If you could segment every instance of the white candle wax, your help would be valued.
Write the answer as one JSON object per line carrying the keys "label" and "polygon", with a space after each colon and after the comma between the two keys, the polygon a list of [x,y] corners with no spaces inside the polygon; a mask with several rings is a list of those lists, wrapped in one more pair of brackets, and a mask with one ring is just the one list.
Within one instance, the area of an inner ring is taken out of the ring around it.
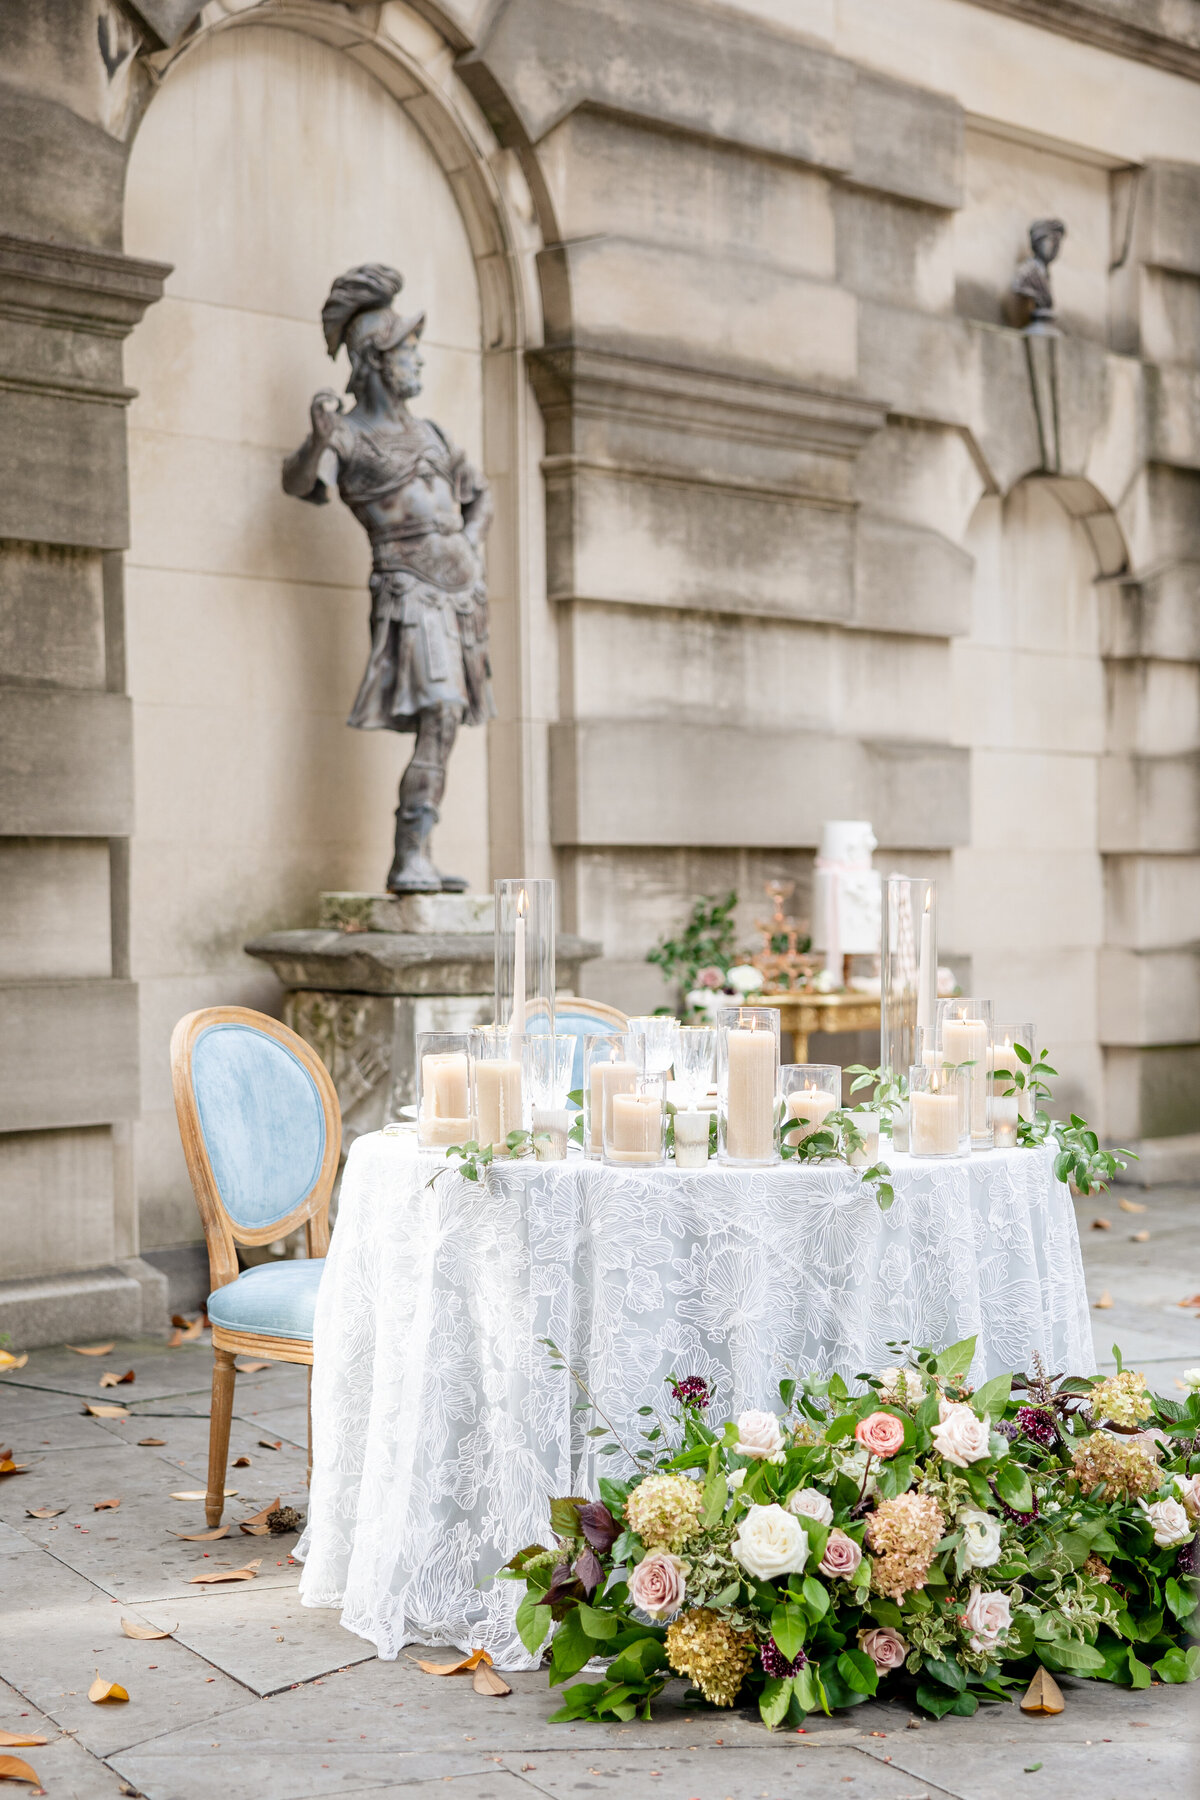
{"label": "white candle wax", "polygon": [[556,1161],[565,1159],[567,1155],[568,1134],[571,1123],[571,1113],[568,1109],[536,1108],[532,1109],[532,1133],[536,1160]]}
{"label": "white candle wax", "polygon": [[476,1139],[475,1122],[471,1117],[433,1116],[422,1114],[418,1122],[418,1141],[422,1147],[445,1147],[461,1145]]}
{"label": "white candle wax", "polygon": [[987,1136],[987,1069],[988,1027],[985,1021],[946,1016],[942,1025],[942,1048],[945,1061],[949,1065],[974,1064],[965,1071],[968,1078],[970,1130],[972,1137]]}
{"label": "white candle wax", "polygon": [[605,1155],[612,1163],[651,1164],[661,1161],[662,1119],[662,1106],[658,1095],[623,1093],[614,1093],[611,1102],[611,1122],[605,1146]]}
{"label": "white candle wax", "polygon": [[861,1148],[851,1151],[848,1159],[851,1166],[860,1167],[869,1167],[878,1160],[879,1148],[880,1123],[878,1113],[853,1114],[855,1126],[863,1142]]}
{"label": "white candle wax", "polygon": [[728,1075],[725,1146],[727,1155],[733,1160],[749,1162],[770,1162],[774,1156],[774,1121],[776,1074],[776,1040],[773,1031],[737,1028],[727,1032]]}
{"label": "white candle wax", "polygon": [[465,1053],[457,1052],[425,1054],[422,1058],[422,1111],[431,1118],[462,1117],[468,1113],[468,1059]]}
{"label": "white candle wax", "polygon": [[931,903],[932,893],[927,895],[922,919],[918,971],[917,1015],[916,1022],[918,1029],[931,1027],[935,1008],[937,978],[936,973],[936,955],[933,944]]}
{"label": "white candle wax", "polygon": [[914,1092],[911,1097],[910,1126],[910,1151],[913,1156],[937,1156],[958,1155],[960,1148],[959,1099],[957,1094]]}
{"label": "white candle wax", "polygon": [[603,1146],[603,1137],[606,1124],[611,1128],[611,1102],[615,1094],[633,1092],[639,1071],[633,1063],[621,1059],[604,1062],[593,1062],[590,1071],[590,1148],[599,1154]]}
{"label": "white candle wax", "polygon": [[522,1075],[520,1062],[508,1060],[478,1060],[476,1064],[476,1092],[479,1142],[503,1148],[508,1134],[522,1128]]}
{"label": "white candle wax", "polygon": [[681,1168],[698,1168],[706,1166],[709,1160],[710,1116],[709,1111],[693,1110],[681,1110],[676,1112],[674,1120],[675,1140],[675,1164]]}
{"label": "white candle wax", "polygon": [[788,1144],[795,1144],[802,1141],[819,1130],[828,1114],[837,1108],[838,1102],[834,1095],[823,1089],[806,1088],[801,1090],[793,1090],[787,1097],[787,1117],[805,1120],[805,1128],[798,1133],[794,1130],[789,1131],[787,1138]]}
{"label": "white candle wax", "polygon": [[992,1101],[993,1142],[996,1148],[1016,1148],[1019,1111],[1017,1094],[1009,1096],[994,1095]]}
{"label": "white candle wax", "polygon": [[525,965],[526,961],[526,944],[525,911],[527,903],[526,891],[522,889],[517,901],[515,922],[514,949],[513,1003],[511,1017],[511,1031],[516,1041],[514,1048],[519,1052],[526,1025],[525,995],[526,983]]}

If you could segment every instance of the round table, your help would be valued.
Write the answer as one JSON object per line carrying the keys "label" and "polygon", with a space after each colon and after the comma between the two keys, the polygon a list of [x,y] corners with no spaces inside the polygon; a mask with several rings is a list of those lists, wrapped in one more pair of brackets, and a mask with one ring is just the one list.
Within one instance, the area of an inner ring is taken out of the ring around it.
{"label": "round table", "polygon": [[542,1339],[558,1344],[628,1443],[646,1423],[639,1406],[666,1406],[666,1375],[702,1374],[716,1386],[715,1417],[777,1404],[779,1378],[813,1369],[853,1376],[898,1360],[888,1341],[939,1347],[977,1333],[973,1379],[1026,1367],[1035,1349],[1052,1371],[1094,1372],[1089,1315],[1071,1195],[1054,1177],[1052,1149],[1000,1151],[941,1161],[891,1156],[895,1202],[886,1214],[845,1166],[631,1170],[583,1160],[497,1164],[486,1185],[467,1182],[406,1135],[369,1134],[354,1142],[343,1175],[339,1213],[319,1293],[314,1331],[313,1468],[300,1594],[305,1605],[342,1607],[342,1623],[391,1659],[408,1642],[488,1648],[500,1668],[532,1666],[512,1624],[519,1585],[487,1580],[518,1547],[547,1538],[547,1497],[594,1492],[598,1473],[621,1473],[620,1455],[596,1462],[575,1384],[553,1369]]}

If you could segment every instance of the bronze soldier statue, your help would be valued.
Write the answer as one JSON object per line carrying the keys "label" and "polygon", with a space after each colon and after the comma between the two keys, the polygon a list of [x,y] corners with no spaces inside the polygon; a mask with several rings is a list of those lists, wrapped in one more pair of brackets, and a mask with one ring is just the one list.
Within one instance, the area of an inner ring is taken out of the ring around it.
{"label": "bronze soldier statue", "polygon": [[434,423],[411,415],[407,402],[420,392],[422,313],[403,318],[390,303],[403,285],[400,273],[375,263],[350,270],[335,281],[321,314],[330,357],[344,344],[350,357],[351,410],[329,389],[313,396],[308,440],[283,464],[283,487],[291,496],[326,504],[332,480],[372,543],[371,646],[367,668],[348,721],[352,727],[416,733],[415,750],[400,782],[394,857],[385,887],[397,894],[464,890],[466,880],[437,872],[428,845],[444,792],[447,761],[460,724],[481,725],[494,715],[490,686],[487,599],[481,547],[492,516],[488,483]]}

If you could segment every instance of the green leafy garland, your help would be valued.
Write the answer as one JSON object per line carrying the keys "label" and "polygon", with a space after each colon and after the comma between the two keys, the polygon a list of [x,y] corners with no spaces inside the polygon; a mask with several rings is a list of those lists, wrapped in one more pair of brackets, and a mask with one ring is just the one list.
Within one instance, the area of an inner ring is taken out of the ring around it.
{"label": "green leafy garland", "polygon": [[[624,1477],[600,1477],[598,1499],[561,1498],[550,1503],[550,1545],[529,1545],[500,1574],[523,1585],[515,1624],[530,1654],[549,1644],[551,1685],[567,1683],[593,1658],[609,1659],[604,1677],[568,1686],[554,1721],[644,1717],[673,1672],[692,1677],[696,1700],[754,1702],[769,1728],[857,1704],[887,1685],[936,1718],[1007,1700],[1040,1668],[1140,1688],[1200,1675],[1200,1649],[1187,1636],[1200,1599],[1196,1549],[1200,1509],[1200,1392],[1180,1404],[1148,1393],[1143,1378],[1119,1366],[1112,1378],[1001,1374],[974,1391],[966,1378],[975,1354],[974,1337],[938,1352],[893,1344],[899,1366],[859,1377],[866,1391],[854,1397],[838,1374],[780,1381],[781,1414],[750,1413],[714,1429],[704,1418],[712,1398],[701,1377],[669,1378],[675,1402],[668,1421],[646,1406],[640,1444],[626,1446],[581,1380],[581,1410],[598,1413],[599,1454],[626,1458]],[[555,1368],[575,1375],[547,1339]]]}

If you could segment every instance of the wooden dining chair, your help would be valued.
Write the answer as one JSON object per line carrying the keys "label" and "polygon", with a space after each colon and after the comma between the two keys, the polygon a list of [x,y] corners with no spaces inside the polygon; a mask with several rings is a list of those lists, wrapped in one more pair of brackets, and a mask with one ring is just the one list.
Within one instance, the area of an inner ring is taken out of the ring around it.
{"label": "wooden dining chair", "polygon": [[[312,1048],[279,1021],[249,1009],[226,1006],[195,1011],[179,1021],[170,1040],[174,1098],[184,1152],[207,1243],[212,1290],[207,1303],[214,1355],[206,1511],[209,1526],[221,1523],[238,1354],[302,1364],[309,1369],[308,1473],[311,1478],[311,1375],[315,1302],[329,1239],[328,1210],[340,1153],[341,1117],[332,1078]],[[261,1245],[281,1238],[304,1224],[308,1258],[272,1262],[239,1272],[236,1244]]]}

